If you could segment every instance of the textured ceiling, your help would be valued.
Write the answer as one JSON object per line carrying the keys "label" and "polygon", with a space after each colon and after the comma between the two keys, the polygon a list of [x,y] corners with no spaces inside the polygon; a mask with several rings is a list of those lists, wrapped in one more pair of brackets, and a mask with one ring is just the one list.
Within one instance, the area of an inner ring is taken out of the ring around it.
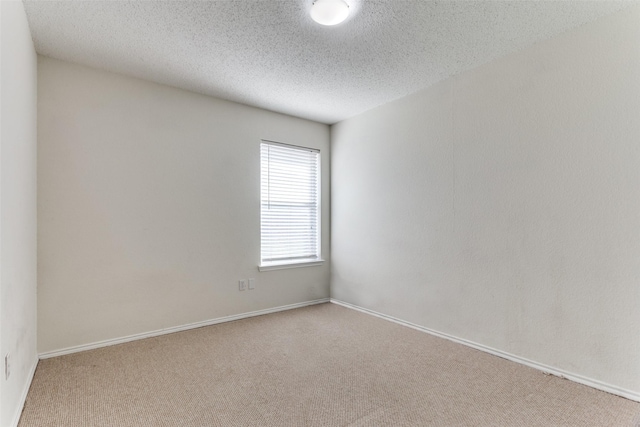
{"label": "textured ceiling", "polygon": [[352,13],[346,22],[334,27],[323,27],[312,21],[308,13],[312,0],[228,0],[220,1],[24,1],[36,49],[41,54],[288,114],[326,123],[334,123],[426,87],[438,81],[628,6],[629,1],[494,1],[348,0]]}

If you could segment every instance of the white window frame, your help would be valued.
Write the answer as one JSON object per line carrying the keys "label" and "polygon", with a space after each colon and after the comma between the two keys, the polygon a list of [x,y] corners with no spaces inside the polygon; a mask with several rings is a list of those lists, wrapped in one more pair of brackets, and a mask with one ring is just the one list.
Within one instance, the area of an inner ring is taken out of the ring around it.
{"label": "white window frame", "polygon": [[[263,139],[260,142],[260,239],[260,261],[258,267],[260,271],[277,270],[282,269],[322,265],[324,261],[322,258],[321,246],[322,236],[322,230],[321,226],[322,222],[321,191],[322,188],[321,183],[322,179],[321,166],[321,153],[319,149],[294,145]],[[262,242],[263,244],[263,231],[262,227],[263,215],[262,211],[264,206],[263,195],[263,187],[262,148],[264,144],[274,146],[278,146],[298,150],[309,151],[317,153],[317,173],[316,206],[317,210],[316,215],[316,234],[316,257],[297,260],[292,259],[273,261],[263,261]]]}

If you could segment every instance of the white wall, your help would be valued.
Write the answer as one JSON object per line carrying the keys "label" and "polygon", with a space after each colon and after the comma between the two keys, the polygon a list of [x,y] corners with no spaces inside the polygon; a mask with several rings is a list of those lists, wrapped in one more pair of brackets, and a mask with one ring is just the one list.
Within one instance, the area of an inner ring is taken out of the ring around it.
{"label": "white wall", "polygon": [[[16,424],[37,362],[36,343],[36,160],[36,119],[37,107],[36,86],[37,61],[22,1],[0,1],[0,40],[1,48],[0,71],[0,263],[0,373],[0,426],[10,426]],[[4,357],[8,352],[11,356],[11,375],[5,381],[4,366]]]}
{"label": "white wall", "polygon": [[[39,56],[38,161],[39,268],[38,345],[40,353],[247,312],[329,297],[329,261],[322,266],[263,272],[257,270],[260,254],[259,201],[259,143],[262,138],[321,149],[323,181],[323,256],[329,260],[329,126]],[[256,278],[256,290],[238,292],[237,280]]]}
{"label": "white wall", "polygon": [[640,8],[635,7],[445,81],[426,90],[332,126],[332,297],[591,379],[640,396]]}

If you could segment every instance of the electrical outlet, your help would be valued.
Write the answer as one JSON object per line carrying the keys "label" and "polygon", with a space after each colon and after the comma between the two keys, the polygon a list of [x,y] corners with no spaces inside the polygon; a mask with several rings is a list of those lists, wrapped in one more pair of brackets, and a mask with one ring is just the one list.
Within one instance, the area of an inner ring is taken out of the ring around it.
{"label": "electrical outlet", "polygon": [[248,289],[250,290],[254,290],[255,288],[255,279],[253,278],[249,278],[248,281]]}
{"label": "electrical outlet", "polygon": [[5,380],[8,380],[10,376],[11,370],[11,358],[10,353],[7,353],[5,356]]}
{"label": "electrical outlet", "polygon": [[243,279],[238,281],[239,291],[244,291],[246,288],[246,280]]}

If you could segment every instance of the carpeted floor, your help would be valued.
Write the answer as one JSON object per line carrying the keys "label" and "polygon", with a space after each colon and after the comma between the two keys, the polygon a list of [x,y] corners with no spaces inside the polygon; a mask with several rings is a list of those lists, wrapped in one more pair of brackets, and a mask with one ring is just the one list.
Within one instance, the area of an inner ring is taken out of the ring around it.
{"label": "carpeted floor", "polygon": [[154,426],[293,426],[632,426],[639,420],[640,404],[562,379],[405,327],[333,304],[315,306],[217,325],[41,361],[38,366],[19,427]]}

